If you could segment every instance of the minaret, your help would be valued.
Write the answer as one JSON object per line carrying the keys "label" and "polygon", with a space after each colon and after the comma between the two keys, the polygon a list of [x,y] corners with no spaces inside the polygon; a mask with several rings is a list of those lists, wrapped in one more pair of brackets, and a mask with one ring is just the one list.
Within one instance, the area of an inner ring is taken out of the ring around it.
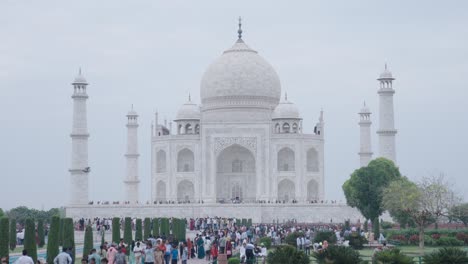
{"label": "minaret", "polygon": [[126,197],[125,199],[131,203],[135,203],[138,201],[139,191],[138,165],[138,156],[139,158],[138,149],[138,115],[133,109],[133,104],[132,109],[128,112],[127,117],[128,121],[126,126],[127,128],[127,151],[125,155],[126,159],[126,177],[124,181],[125,187]]}
{"label": "minaret", "polygon": [[395,91],[392,87],[392,81],[396,79],[392,77],[392,73],[387,69],[387,65],[385,63],[385,68],[378,79],[377,79],[380,83],[380,88],[378,92],[380,100],[379,113],[379,130],[376,132],[379,136],[379,156],[389,159],[396,163],[396,159],[395,136],[397,131],[394,127],[394,117],[393,96]]}
{"label": "minaret", "polygon": [[371,141],[371,113],[369,109],[364,102],[363,107],[359,113],[360,117],[360,123],[359,121],[360,131],[360,152],[358,153],[360,157],[360,167],[366,167],[372,158],[373,152],[372,154]]}
{"label": "minaret", "polygon": [[70,183],[70,205],[83,205],[89,203],[88,194],[88,175],[90,171],[90,167],[88,165],[88,142],[89,134],[87,128],[87,112],[86,101],[88,97],[86,90],[88,84],[86,80],[83,76],[80,69],[78,74],[72,83],[74,91],[72,96],[73,102],[73,118],[72,131],[70,135],[72,142],[71,166],[69,170],[71,178]]}

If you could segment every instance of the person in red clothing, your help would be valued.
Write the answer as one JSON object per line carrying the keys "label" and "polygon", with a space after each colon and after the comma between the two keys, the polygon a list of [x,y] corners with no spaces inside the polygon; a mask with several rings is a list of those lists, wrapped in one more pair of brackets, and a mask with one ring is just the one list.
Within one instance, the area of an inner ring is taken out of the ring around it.
{"label": "person in red clothing", "polygon": [[226,243],[225,252],[227,256],[227,258],[228,260],[231,256],[232,258],[232,247],[231,238],[230,240],[229,236]]}
{"label": "person in red clothing", "polygon": [[217,263],[218,251],[218,247],[215,241],[212,245],[211,250],[210,252],[212,257],[213,263]]}
{"label": "person in red clothing", "polygon": [[191,238],[187,238],[187,242],[186,240],[187,244],[188,254],[188,259],[192,258],[191,257],[192,247],[192,243],[190,239]]}

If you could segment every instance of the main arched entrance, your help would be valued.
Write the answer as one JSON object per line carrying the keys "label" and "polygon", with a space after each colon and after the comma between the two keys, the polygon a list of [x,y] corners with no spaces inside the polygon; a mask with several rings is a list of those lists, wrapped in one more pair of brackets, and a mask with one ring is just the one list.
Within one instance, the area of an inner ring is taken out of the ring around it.
{"label": "main arched entrance", "polygon": [[252,201],[256,199],[255,160],[254,155],[246,148],[236,144],[226,148],[219,155],[217,159],[216,195],[217,201],[220,202],[228,202],[233,200],[242,201]]}

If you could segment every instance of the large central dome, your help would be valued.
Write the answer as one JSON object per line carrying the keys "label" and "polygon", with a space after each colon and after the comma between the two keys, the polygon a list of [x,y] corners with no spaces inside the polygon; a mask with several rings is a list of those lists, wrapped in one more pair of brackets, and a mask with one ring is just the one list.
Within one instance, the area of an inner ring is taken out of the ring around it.
{"label": "large central dome", "polygon": [[201,101],[204,109],[216,109],[230,107],[252,107],[273,109],[279,102],[281,94],[281,87],[279,78],[273,67],[254,50],[247,46],[240,37],[236,43],[209,66],[204,75],[201,82]]}

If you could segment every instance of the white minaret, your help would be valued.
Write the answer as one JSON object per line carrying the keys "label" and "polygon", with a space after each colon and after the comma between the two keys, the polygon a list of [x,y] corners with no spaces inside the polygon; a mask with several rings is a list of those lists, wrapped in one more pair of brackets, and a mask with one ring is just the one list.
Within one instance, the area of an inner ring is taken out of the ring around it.
{"label": "white minaret", "polygon": [[89,203],[88,194],[88,175],[90,171],[88,164],[88,142],[89,134],[87,128],[87,113],[86,100],[89,98],[86,92],[88,83],[82,74],[80,68],[78,75],[72,83],[74,90],[72,97],[73,101],[73,116],[72,133],[70,134],[72,141],[72,151],[70,173],[71,178],[70,195],[71,193],[70,202],[71,205],[81,205]]}
{"label": "white minaret", "polygon": [[360,131],[360,149],[359,153],[360,159],[360,166],[363,167],[367,166],[371,160],[373,155],[371,145],[371,113],[369,109],[364,102],[363,107],[359,113],[360,117],[360,123],[359,121]]}
{"label": "white minaret", "polygon": [[126,177],[124,181],[126,194],[126,198],[125,199],[131,203],[136,203],[139,199],[139,188],[138,165],[138,156],[139,158],[138,149],[138,115],[133,109],[133,104],[132,109],[128,112],[127,117],[128,121],[126,126],[127,128],[127,151],[125,155],[126,159]]}
{"label": "white minaret", "polygon": [[396,159],[395,136],[397,131],[394,127],[394,117],[393,96],[395,91],[392,87],[392,81],[396,79],[392,77],[392,73],[387,69],[387,65],[385,63],[385,70],[381,73],[379,78],[377,79],[380,83],[380,88],[378,92],[380,100],[379,112],[379,130],[376,132],[379,136],[379,156],[389,159],[396,163]]}

